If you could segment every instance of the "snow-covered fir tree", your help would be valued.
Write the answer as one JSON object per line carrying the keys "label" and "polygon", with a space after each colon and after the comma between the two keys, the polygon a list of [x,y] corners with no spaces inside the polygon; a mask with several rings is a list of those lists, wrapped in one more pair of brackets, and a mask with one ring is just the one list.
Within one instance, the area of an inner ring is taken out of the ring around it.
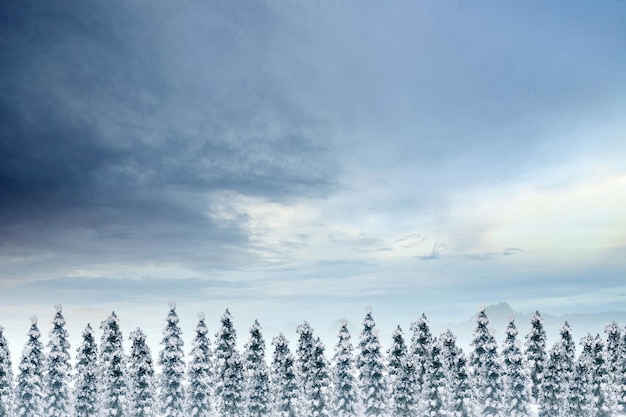
{"label": "snow-covered fir tree", "polygon": [[92,327],[88,324],[82,334],[82,344],[77,348],[76,369],[76,374],[74,388],[74,417],[94,417],[98,416],[99,410],[99,396],[98,392],[99,382],[99,376],[98,351],[94,333]]}
{"label": "snow-covered fir tree", "polygon": [[546,333],[543,326],[543,319],[537,310],[532,317],[530,322],[531,328],[528,334],[526,335],[525,350],[527,365],[530,371],[531,385],[532,394],[536,402],[539,398],[541,385],[542,384],[545,362],[547,357],[546,348]]}
{"label": "snow-covered fir tree", "polygon": [[304,407],[302,411],[305,415],[309,412],[306,406],[307,400],[307,391],[312,379],[313,345],[313,329],[307,321],[297,326],[296,332],[298,335],[298,339],[296,351],[296,359],[298,382],[301,392],[301,398],[303,402],[302,406]]}
{"label": "snow-covered fir tree", "polygon": [[245,399],[244,394],[245,384],[243,364],[241,356],[236,347],[236,333],[229,310],[227,309],[221,318],[221,327],[215,336],[215,392],[216,406],[218,413],[221,417],[242,417],[245,413]]}
{"label": "snow-covered fir tree", "polygon": [[518,332],[514,322],[514,318],[510,318],[506,331],[502,351],[505,389],[504,390],[504,415],[510,417],[527,417],[531,416],[531,410],[530,405],[532,401],[532,394],[530,388],[530,380],[528,372],[520,346],[520,342],[517,338]]}
{"label": "snow-covered fir tree", "polygon": [[212,415],[213,406],[212,401],[213,373],[212,351],[204,314],[198,314],[199,320],[195,330],[195,335],[192,343],[191,358],[187,370],[187,377],[189,385],[187,389],[186,415],[190,417],[208,417]]}
{"label": "snow-covered fir tree", "polygon": [[330,380],[329,363],[325,356],[325,347],[319,337],[315,337],[313,344],[311,374],[312,372],[310,383],[304,394],[305,404],[304,408],[308,410],[309,415],[319,417],[327,417],[331,416],[329,400],[330,386]]}
{"label": "snow-covered fir tree", "polygon": [[626,412],[626,329],[622,329],[621,336],[621,340],[619,346],[619,360],[617,366],[617,374],[615,380],[617,391],[618,404],[620,405],[622,412]]}
{"label": "snow-covered fir tree", "polygon": [[0,416],[11,417],[13,412],[13,390],[14,378],[12,366],[10,350],[7,340],[4,335],[4,327],[0,326]]}
{"label": "snow-covered fir tree", "polygon": [[375,328],[375,322],[372,316],[372,312],[369,307],[366,311],[366,316],[363,321],[363,329],[360,335],[359,350],[357,357],[358,380],[359,384],[363,415],[369,417],[381,417],[387,415],[387,383],[378,332]]}
{"label": "snow-covered fir tree", "polygon": [[621,336],[622,331],[619,325],[614,320],[605,326],[605,332],[607,336],[605,345],[607,366],[610,374],[615,380],[618,377],[620,365],[621,343]]}
{"label": "snow-covered fir tree", "polygon": [[359,399],[355,376],[355,371],[353,353],[353,347],[350,341],[351,336],[348,329],[347,320],[342,319],[341,323],[341,327],[338,334],[338,341],[335,347],[335,351],[332,362],[332,393],[331,397],[332,413],[335,417],[357,417],[359,414]]}
{"label": "snow-covered fir tree", "polygon": [[565,415],[569,417],[589,417],[594,415],[595,410],[593,396],[591,392],[591,386],[593,362],[594,338],[589,334],[581,339],[582,351],[575,364],[575,368],[568,389],[568,394],[566,404],[566,411]]}
{"label": "snow-covered fir tree", "polygon": [[101,369],[100,375],[101,379],[100,412],[101,417],[118,417],[127,415],[128,386],[126,376],[126,360],[123,347],[123,337],[119,325],[119,320],[114,311],[106,320],[102,322],[100,327],[103,333],[101,337],[100,350],[100,356],[99,360]]}
{"label": "snow-covered fir tree", "polygon": [[425,379],[424,391],[423,395],[424,403],[423,415],[426,417],[450,417],[449,407],[451,395],[450,388],[447,383],[446,373],[442,358],[441,345],[437,340],[433,340],[431,348],[431,361],[428,367],[428,375]]}
{"label": "snow-covered fir tree", "polygon": [[185,396],[183,382],[185,370],[183,347],[184,343],[181,337],[182,332],[178,324],[179,320],[176,310],[176,306],[174,302],[170,302],[168,315],[166,319],[166,325],[162,333],[163,337],[160,343],[162,347],[159,353],[159,358],[158,362],[162,369],[159,380],[159,389],[158,395],[160,404],[161,414],[164,417],[183,417]]}
{"label": "snow-covered fir tree", "polygon": [[328,393],[330,379],[327,362],[324,356],[324,348],[320,340],[313,336],[313,329],[306,320],[303,324],[298,326],[297,331],[299,335],[297,351],[297,365],[301,394],[302,408],[301,410],[304,415],[315,415],[324,416],[329,414]]}
{"label": "snow-covered fir tree", "polygon": [[296,372],[296,366],[293,355],[290,350],[288,344],[288,339],[281,333],[271,341],[274,349],[271,366],[271,381],[273,401],[272,406],[272,416],[279,417],[296,417],[300,416],[300,392]]}
{"label": "snow-covered fir tree", "polygon": [[453,332],[448,329],[442,333],[439,338],[441,346],[441,351],[444,368],[449,375],[450,382],[452,382],[452,370],[457,357],[459,355],[460,349],[456,344],[457,339]]}
{"label": "snow-covered fir tree", "polygon": [[573,339],[571,327],[570,327],[568,322],[566,321],[560,329],[560,341],[562,345],[563,353],[563,363],[562,367],[563,377],[566,382],[566,385],[569,386],[575,369],[576,353],[575,343]]}
{"label": "snow-covered fir tree", "polygon": [[37,321],[36,317],[31,317],[31,326],[27,334],[28,340],[24,347],[19,367],[19,372],[16,380],[14,405],[15,409],[14,415],[17,417],[44,417],[43,390],[43,379],[44,361],[43,346],[40,340],[40,332],[37,326]]}
{"label": "snow-covered fir tree", "polygon": [[428,321],[424,313],[419,319],[411,324],[410,329],[413,332],[409,354],[409,358],[413,362],[415,370],[414,389],[418,396],[423,392],[426,384],[429,373],[428,367],[431,362],[433,338]]}
{"label": "snow-covered fir tree", "polygon": [[565,361],[565,354],[563,345],[559,339],[548,353],[548,358],[545,364],[544,369],[543,381],[540,390],[540,397],[538,403],[540,417],[558,417],[563,413],[563,409],[567,395],[568,384],[563,372],[563,368]]}
{"label": "snow-covered fir tree", "polygon": [[416,394],[414,390],[414,386],[415,370],[413,361],[409,360],[408,354],[408,350],[401,327],[397,326],[396,330],[392,333],[392,344],[388,351],[388,357],[387,366],[390,382],[390,402],[389,406],[392,417],[405,417],[414,416],[417,412]]}
{"label": "snow-covered fir tree", "polygon": [[502,371],[499,357],[497,351],[497,344],[493,335],[488,326],[490,322],[483,307],[476,318],[477,327],[473,335],[472,345],[474,348],[470,358],[473,371],[473,379],[478,402],[480,409],[479,415],[482,417],[498,417],[502,416],[503,396]]}
{"label": "snow-covered fir tree", "polygon": [[451,417],[473,417],[477,415],[478,405],[476,401],[470,378],[470,373],[468,369],[467,359],[463,351],[461,350],[456,358],[453,369],[455,377],[453,393],[450,407]]}
{"label": "snow-covered fir tree", "polygon": [[137,330],[131,332],[129,338],[132,343],[129,358],[129,369],[128,369],[130,400],[128,409],[130,417],[154,417],[158,415],[158,410],[154,377],[154,369],[151,351],[146,343],[146,336],[140,328],[135,329]]}
{"label": "snow-covered fir tree", "polygon": [[256,319],[250,329],[250,337],[245,346],[245,352],[244,357],[247,376],[246,381],[247,385],[246,394],[247,399],[246,403],[247,413],[246,415],[250,417],[259,417],[268,416],[271,410],[271,395],[269,383],[269,372],[265,357],[266,346],[262,334],[262,328]]}
{"label": "snow-covered fir tree", "polygon": [[447,384],[450,388],[451,394],[449,401],[448,410],[451,417],[475,417],[477,408],[475,403],[473,390],[467,366],[467,360],[463,351],[456,344],[456,337],[450,330],[446,330],[440,337],[442,361],[447,379]]}
{"label": "snow-covered fir tree", "polygon": [[50,339],[48,345],[49,351],[46,357],[46,372],[44,378],[45,408],[45,414],[50,417],[69,417],[71,410],[71,403],[69,387],[69,383],[71,370],[69,349],[68,334],[65,328],[65,320],[62,314],[62,309],[61,305],[55,305],[56,313],[53,320],[53,327],[49,335]]}
{"label": "snow-covered fir tree", "polygon": [[591,388],[595,410],[595,417],[615,417],[619,410],[617,399],[617,392],[613,378],[609,371],[609,364],[606,355],[604,344],[599,335],[594,338]]}

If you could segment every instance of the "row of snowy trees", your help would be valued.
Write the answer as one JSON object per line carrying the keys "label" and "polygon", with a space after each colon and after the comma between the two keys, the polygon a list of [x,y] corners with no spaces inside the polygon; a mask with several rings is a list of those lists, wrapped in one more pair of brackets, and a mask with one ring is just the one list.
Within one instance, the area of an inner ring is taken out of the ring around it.
{"label": "row of snowy trees", "polygon": [[298,339],[294,354],[285,335],[280,334],[272,340],[273,354],[268,359],[261,327],[255,320],[242,355],[237,349],[236,334],[230,313],[226,310],[212,347],[203,315],[199,315],[189,359],[184,361],[183,342],[175,305],[171,302],[158,357],[158,375],[144,334],[139,328],[130,333],[131,346],[129,354],[124,354],[122,334],[114,312],[101,325],[102,334],[99,347],[90,324],[84,330],[73,370],[71,365],[68,339],[61,307],[57,306],[46,354],[41,342],[37,321],[33,318],[19,366],[19,373],[14,379],[7,342],[0,326],[0,416],[13,417],[111,417],[115,416],[220,417],[326,417],[388,416],[395,417],[423,416],[432,417],[520,417],[534,415],[534,407],[542,417],[614,417],[626,403],[626,331],[613,322],[606,327],[606,340],[588,335],[581,339],[582,352],[577,356],[569,325],[565,323],[560,332],[560,338],[550,350],[546,346],[546,336],[540,314],[535,312],[523,349],[512,317],[501,346],[497,344],[483,308],[477,316],[471,351],[467,357],[449,330],[434,338],[424,315],[411,325],[412,337],[408,344],[400,325],[393,333],[390,348],[384,353],[370,309],[363,320],[359,343],[354,349],[345,319],[342,324],[332,358],[327,358],[324,345],[307,321],[297,328]]}

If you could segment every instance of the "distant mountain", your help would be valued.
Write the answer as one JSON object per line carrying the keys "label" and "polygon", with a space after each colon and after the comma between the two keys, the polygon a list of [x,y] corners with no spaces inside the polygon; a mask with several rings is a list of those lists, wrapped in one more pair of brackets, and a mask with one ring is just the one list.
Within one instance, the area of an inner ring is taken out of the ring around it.
{"label": "distant mountain", "polygon": [[[626,311],[619,311],[595,313],[588,313],[568,314],[560,316],[545,314],[540,311],[548,338],[548,347],[558,340],[560,328],[566,320],[572,329],[574,340],[578,342],[586,333],[599,334],[603,337],[606,324],[615,321],[623,327],[626,322]],[[500,302],[499,304],[486,306],[486,313],[490,321],[490,327],[494,330],[496,339],[500,344],[510,317],[514,315],[516,325],[519,331],[519,337],[522,342],[530,327],[530,319],[534,313],[524,313],[515,311],[508,303]],[[451,325],[450,328],[458,338],[459,345],[465,348],[469,347],[475,327],[475,317],[459,323]]]}

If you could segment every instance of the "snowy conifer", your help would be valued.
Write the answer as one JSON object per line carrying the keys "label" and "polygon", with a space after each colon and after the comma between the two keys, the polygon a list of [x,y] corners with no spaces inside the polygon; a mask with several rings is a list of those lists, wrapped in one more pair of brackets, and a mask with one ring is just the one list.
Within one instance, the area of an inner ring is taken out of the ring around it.
{"label": "snowy conifer", "polygon": [[231,315],[228,308],[221,318],[221,327],[215,336],[215,389],[216,403],[218,414],[222,417],[240,417],[245,414],[244,391],[245,385],[243,363],[241,356],[236,347],[236,332],[233,325]]}
{"label": "snowy conifer", "polygon": [[362,411],[364,416],[380,417],[387,415],[387,384],[380,343],[377,329],[375,329],[375,323],[370,309],[368,308],[366,312],[366,316],[363,322],[363,329],[360,335],[359,350],[357,357],[357,365],[359,386],[361,395],[362,405]]}
{"label": "snowy conifer", "polygon": [[591,391],[591,387],[593,360],[594,338],[589,334],[581,339],[582,351],[577,360],[575,365],[575,369],[570,381],[567,398],[565,415],[569,417],[586,417],[593,416],[595,410],[593,397]]}
{"label": "snowy conifer", "polygon": [[40,340],[40,332],[37,326],[37,321],[36,317],[31,317],[31,326],[28,333],[28,340],[23,349],[15,389],[15,410],[14,415],[17,417],[44,417],[43,390],[43,379],[42,374],[44,370],[44,361],[43,346]]}
{"label": "snowy conifer", "polygon": [[571,329],[567,321],[566,321],[560,330],[560,341],[563,351],[563,363],[562,367],[563,377],[566,382],[566,385],[569,385],[575,369],[576,356],[575,345],[573,338]]}
{"label": "snowy conifer", "polygon": [[591,389],[591,393],[594,399],[595,417],[614,417],[618,414],[617,391],[613,379],[609,372],[609,364],[606,355],[604,344],[598,334],[594,339]]}
{"label": "snowy conifer", "polygon": [[357,417],[359,414],[359,398],[356,384],[353,354],[353,347],[350,341],[350,334],[347,326],[347,322],[344,318],[341,323],[341,327],[338,336],[338,341],[335,347],[335,353],[333,359],[333,385],[332,397],[333,415],[337,417]]}
{"label": "snowy conifer", "polygon": [[451,403],[449,408],[452,417],[473,417],[477,415],[478,406],[475,397],[472,385],[470,381],[470,375],[467,363],[467,359],[463,351],[461,349],[454,363],[454,385]]}
{"label": "snowy conifer", "polygon": [[49,334],[50,340],[48,344],[49,350],[46,360],[46,371],[44,379],[45,407],[45,414],[50,417],[69,417],[71,410],[69,386],[70,372],[71,372],[68,336],[65,326],[65,320],[62,314],[62,307],[59,305],[55,305],[56,313],[53,320],[53,328]]}
{"label": "snowy conifer", "polygon": [[543,380],[540,391],[540,398],[538,404],[540,417],[560,417],[566,400],[568,387],[563,370],[563,366],[565,362],[565,353],[563,345],[559,339],[548,353],[548,358],[544,367],[544,371]]}
{"label": "snowy conifer", "polygon": [[99,408],[98,381],[99,377],[98,352],[94,333],[90,325],[88,324],[82,334],[82,342],[77,350],[76,377],[74,387],[74,417],[96,417],[99,412]]}
{"label": "snowy conifer", "polygon": [[613,321],[605,326],[605,331],[607,338],[605,346],[607,364],[610,375],[615,379],[617,377],[620,364],[620,357],[621,329],[615,321]]}
{"label": "snowy conifer", "polygon": [[408,417],[417,414],[416,394],[414,390],[414,366],[413,361],[409,360],[407,347],[405,342],[404,335],[399,325],[392,335],[392,344],[388,352],[388,362],[387,366],[390,382],[390,407],[391,415],[395,417]]}
{"label": "snowy conifer", "polygon": [[424,393],[423,392],[424,406],[423,415],[427,417],[447,417],[451,415],[449,411],[450,397],[451,399],[450,386],[448,388],[445,368],[442,360],[441,347],[439,341],[433,340],[431,348],[431,361],[427,368],[429,375],[425,378]]}
{"label": "snowy conifer", "polygon": [[540,389],[542,382],[545,363],[547,357],[546,350],[546,334],[543,325],[543,320],[539,312],[540,311],[536,311],[531,319],[531,328],[526,337],[525,349],[527,365],[530,371],[531,387],[533,397],[537,401],[540,394]]}
{"label": "snowy conifer", "polygon": [[0,325],[0,416],[11,417],[13,412],[13,386],[14,380],[10,350],[6,339],[3,333],[5,329]]}
{"label": "snowy conifer", "polygon": [[297,327],[296,331],[298,335],[298,342],[296,350],[296,360],[298,381],[301,391],[303,403],[303,413],[308,414],[308,410],[306,406],[307,400],[307,396],[306,392],[311,382],[312,376],[313,348],[314,339],[313,336],[313,329],[307,321]]}
{"label": "snowy conifer", "polygon": [[191,359],[187,371],[187,376],[189,384],[187,391],[187,415],[190,417],[208,417],[212,415],[212,401],[213,371],[211,343],[208,337],[208,329],[205,323],[205,317],[201,312],[195,331],[195,336],[192,343]]}
{"label": "snowy conifer", "polygon": [[309,410],[309,415],[319,417],[327,417],[331,416],[329,403],[330,383],[329,363],[325,356],[325,348],[319,337],[316,337],[313,342],[313,346],[311,368],[311,377],[309,386],[305,390],[305,409]]}
{"label": "snowy conifer", "polygon": [[418,395],[423,391],[426,384],[429,373],[428,367],[431,362],[433,338],[430,330],[429,323],[425,315],[424,313],[416,322],[412,323],[410,329],[413,333],[411,343],[409,358],[413,361],[415,370],[415,385],[414,389]]}
{"label": "snowy conifer", "polygon": [[503,346],[502,355],[503,359],[505,388],[504,393],[504,415],[511,417],[527,417],[531,415],[530,404],[532,400],[532,394],[530,388],[530,380],[523,356],[520,347],[520,343],[517,339],[518,331],[514,323],[514,319],[511,318],[507,327],[505,340]]}
{"label": "snowy conifer", "polygon": [[102,322],[100,327],[103,332],[100,346],[101,388],[100,404],[101,417],[118,417],[127,415],[128,387],[126,376],[126,360],[123,348],[123,339],[119,324],[119,320],[114,311],[106,320]]}
{"label": "snowy conifer", "polygon": [[265,358],[265,342],[262,335],[262,328],[256,319],[250,330],[250,338],[245,345],[245,353],[244,357],[247,376],[247,387],[246,392],[247,400],[246,404],[248,417],[261,417],[269,415],[271,398],[269,382],[269,372]]}
{"label": "snowy conifer", "polygon": [[151,352],[149,348],[146,344],[146,335],[138,328],[131,332],[129,338],[132,342],[129,358],[129,369],[128,369],[130,400],[129,405],[129,416],[134,417],[154,417],[158,415],[158,409],[156,399],[153,362]]}
{"label": "snowy conifer", "polygon": [[302,410],[303,415],[317,415],[321,416],[328,415],[329,411],[328,404],[329,376],[328,365],[324,355],[324,348],[319,338],[313,338],[313,328],[305,321],[303,324],[298,326],[297,331],[299,335],[297,351],[297,360],[299,380],[301,390]]}
{"label": "snowy conifer", "polygon": [[622,329],[621,335],[621,340],[619,346],[619,361],[617,365],[617,374],[615,380],[617,392],[618,403],[623,411],[621,412],[626,412],[626,329]]}
{"label": "snowy conifer", "polygon": [[494,336],[488,327],[489,321],[483,307],[476,318],[477,327],[474,333],[472,344],[474,347],[471,357],[471,364],[473,371],[473,376],[480,412],[481,417],[493,417],[500,416],[503,403],[503,396],[502,371],[497,351],[497,345]]}
{"label": "snowy conifer", "polygon": [[162,333],[163,335],[161,342],[162,347],[159,354],[159,364],[162,368],[159,380],[159,398],[161,413],[163,417],[183,417],[185,396],[183,382],[185,367],[183,360],[184,354],[182,347],[184,343],[181,337],[182,332],[178,324],[179,320],[176,310],[176,306],[174,302],[169,303],[169,311],[166,321],[166,325]]}
{"label": "snowy conifer", "polygon": [[467,360],[463,351],[456,344],[456,337],[450,330],[446,330],[440,337],[442,361],[446,374],[447,380],[447,384],[451,389],[451,395],[449,400],[448,409],[451,417],[474,417],[476,412],[476,406],[472,387],[467,366]]}
{"label": "snowy conifer", "polygon": [[279,335],[273,339],[272,343],[274,350],[271,367],[271,380],[273,400],[273,409],[272,416],[279,417],[296,417],[300,416],[300,396],[295,367],[294,358],[289,348],[287,338],[280,332]]}

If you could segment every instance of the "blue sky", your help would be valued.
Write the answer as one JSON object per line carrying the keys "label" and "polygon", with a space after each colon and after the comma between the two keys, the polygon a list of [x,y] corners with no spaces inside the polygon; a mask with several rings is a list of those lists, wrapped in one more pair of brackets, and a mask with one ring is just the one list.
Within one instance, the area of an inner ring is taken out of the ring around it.
{"label": "blue sky", "polygon": [[114,308],[128,328],[161,329],[169,300],[177,300],[184,325],[192,329],[197,311],[204,311],[214,330],[222,311],[229,306],[242,335],[256,317],[271,333],[306,319],[323,331],[343,316],[358,324],[367,304],[388,333],[399,323],[406,327],[424,311],[435,324],[465,320],[482,305],[506,301],[522,312],[538,309],[553,314],[623,310],[626,299],[626,39],[626,5],[623,1],[511,2],[244,1],[25,2],[7,1],[0,6],[0,246],[0,309],[6,330],[22,336],[31,314],[53,318],[53,304],[62,303],[76,338],[87,320],[98,323]]}

